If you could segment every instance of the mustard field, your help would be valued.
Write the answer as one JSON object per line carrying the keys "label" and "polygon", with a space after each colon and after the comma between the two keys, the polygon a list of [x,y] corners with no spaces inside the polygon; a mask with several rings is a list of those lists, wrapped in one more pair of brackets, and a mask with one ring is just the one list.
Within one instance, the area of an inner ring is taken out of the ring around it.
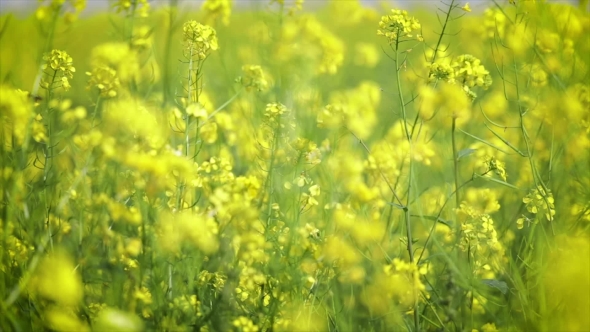
{"label": "mustard field", "polygon": [[252,1],[206,0],[190,8],[182,1],[110,0],[108,10],[88,11],[85,0],[47,0],[27,3],[31,13],[25,16],[3,10],[0,23],[0,331],[531,331],[590,331],[590,16],[587,2],[497,1],[386,2],[277,0]]}

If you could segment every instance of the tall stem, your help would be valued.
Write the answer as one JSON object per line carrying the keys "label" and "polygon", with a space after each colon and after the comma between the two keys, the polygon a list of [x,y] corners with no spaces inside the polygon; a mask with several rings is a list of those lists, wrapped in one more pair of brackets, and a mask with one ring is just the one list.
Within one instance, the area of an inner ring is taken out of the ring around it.
{"label": "tall stem", "polygon": [[458,163],[459,163],[457,150],[456,139],[456,118],[453,117],[452,122],[452,147],[453,153],[454,173],[455,191],[456,207],[459,208],[461,200],[460,199],[460,195],[459,188],[460,190],[459,181],[459,168]]}
{"label": "tall stem", "polygon": [[[412,238],[411,216],[409,207],[411,194],[412,174],[412,139],[407,121],[407,116],[401,83],[400,74],[401,67],[399,63],[399,47],[400,41],[398,36],[395,43],[395,59],[397,88],[399,96],[400,107],[402,112],[402,119],[406,138],[409,144],[409,172],[407,196],[407,200],[404,209],[404,217],[406,226],[407,246],[410,262],[414,264],[414,258]],[[419,314],[418,293],[414,286],[414,309],[413,307],[414,314],[414,322],[415,332],[420,330]]]}

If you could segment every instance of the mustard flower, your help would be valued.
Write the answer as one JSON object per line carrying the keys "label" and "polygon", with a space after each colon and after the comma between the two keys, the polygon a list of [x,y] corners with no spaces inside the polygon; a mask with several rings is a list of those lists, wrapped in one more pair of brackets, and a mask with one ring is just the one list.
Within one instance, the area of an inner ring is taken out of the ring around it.
{"label": "mustard flower", "polygon": [[501,248],[494,225],[494,221],[489,214],[483,213],[464,202],[456,210],[457,214],[460,218],[461,226],[461,241],[460,246],[463,251],[469,251],[473,257],[478,252],[492,250],[498,253]]}
{"label": "mustard flower", "polygon": [[232,7],[232,0],[205,0],[201,8],[206,13],[207,19],[215,20],[216,19],[221,18],[222,23],[225,25],[229,25],[229,19],[231,15]]}
{"label": "mustard flower", "polygon": [[152,28],[146,25],[144,25],[134,29],[133,31],[131,43],[132,48],[139,51],[142,51],[150,49],[152,44]]}
{"label": "mustard flower", "polygon": [[532,65],[528,64],[523,67],[523,71],[530,77],[532,87],[542,87],[547,85],[548,79],[548,74],[543,69],[541,65],[536,63]]}
{"label": "mustard flower", "polygon": [[484,161],[484,165],[486,169],[485,172],[489,172],[493,171],[494,172],[501,178],[505,181],[507,180],[507,175],[504,163],[491,156],[486,156],[485,160]]}
{"label": "mustard flower", "polygon": [[108,66],[104,65],[100,65],[92,70],[92,72],[86,72],[87,75],[90,76],[88,83],[87,89],[94,87],[98,88],[101,97],[113,97],[117,96],[117,92],[120,88],[120,84],[118,76],[116,71]]}
{"label": "mustard flower", "polygon": [[418,20],[413,17],[408,16],[407,10],[392,9],[390,15],[382,16],[377,33],[377,35],[385,36],[391,44],[399,42],[402,38],[415,38],[422,42],[422,37],[419,33],[414,37],[413,32],[416,31],[421,30],[421,25]]}
{"label": "mustard flower", "polygon": [[493,39],[496,35],[500,38],[504,38],[507,24],[507,19],[502,10],[495,8],[487,8],[484,13],[484,20],[483,24],[484,34],[486,38]]}
{"label": "mustard flower", "polygon": [[3,144],[4,148],[12,149],[12,144],[19,145],[23,143],[27,135],[27,127],[31,119],[34,114],[31,111],[33,106],[27,96],[29,93],[11,88],[6,85],[0,85],[0,118],[4,124],[0,128],[0,135],[3,137],[13,137],[14,140],[9,139],[3,140]]}
{"label": "mustard flower", "polygon": [[[75,70],[72,57],[68,55],[65,51],[55,50],[55,49],[43,56],[44,63],[41,67],[45,70],[45,75],[41,81],[41,87],[48,89],[54,88],[56,84],[61,83],[55,87],[63,87],[67,91],[71,86],[68,79],[73,78],[73,74]],[[51,70],[53,72],[47,72],[47,70]]]}
{"label": "mustard flower", "polygon": [[44,312],[43,316],[45,323],[49,329],[57,331],[75,331],[86,332],[90,330],[86,323],[82,320],[71,310],[67,310],[61,307],[55,306],[49,306]]}
{"label": "mustard flower", "polygon": [[344,57],[344,49],[342,41],[333,35],[325,33],[320,35],[319,42],[323,49],[323,55],[318,69],[320,73],[327,73],[332,75],[337,74],[338,68],[342,66]]}
{"label": "mustard flower", "polygon": [[427,267],[424,265],[419,266],[414,262],[407,262],[395,257],[392,262],[392,263],[383,267],[383,271],[389,278],[390,282],[400,286],[393,288],[390,295],[402,305],[409,306],[422,298],[417,295],[426,290],[426,286],[421,280],[422,276],[426,275],[428,271]]}
{"label": "mustard flower", "polygon": [[42,121],[43,117],[39,114],[35,117],[35,121],[33,121],[31,130],[33,139],[38,142],[44,142],[47,140],[46,129],[44,124]]}
{"label": "mustard flower", "polygon": [[71,23],[75,21],[80,13],[85,9],[86,5],[86,0],[50,0],[50,5],[43,5],[45,1],[44,0],[40,0],[41,5],[36,9],[35,15],[36,18],[41,21],[47,20],[51,20],[54,14],[59,14],[62,10],[66,13],[63,14],[64,21],[67,23]]}
{"label": "mustard flower", "polygon": [[240,83],[245,87],[247,91],[255,90],[260,92],[268,89],[269,84],[265,76],[266,76],[261,66],[257,65],[242,65],[242,71],[246,74],[242,77],[238,77],[236,81]]}
{"label": "mustard flower", "polygon": [[545,30],[538,32],[537,36],[536,45],[541,52],[546,53],[552,53],[558,50],[561,43],[561,37],[556,33]]}
{"label": "mustard flower", "polygon": [[461,8],[461,9],[466,12],[470,12],[472,11],[468,2]]}
{"label": "mustard flower", "polygon": [[119,0],[114,4],[114,8],[116,8],[116,12],[119,13],[124,12],[128,15],[135,12],[141,17],[148,17],[149,13],[150,7],[148,0]]}
{"label": "mustard flower", "polygon": [[138,331],[144,329],[144,324],[142,320],[134,314],[132,313],[112,308],[104,308],[99,313],[93,325],[93,330],[102,331],[132,330]]}
{"label": "mustard flower", "polygon": [[534,214],[543,213],[547,219],[547,220],[552,221],[555,214],[554,199],[552,194],[550,190],[545,191],[545,190],[541,185],[536,188],[531,190],[529,194],[523,198],[523,203],[525,203],[528,211]]}
{"label": "mustard flower", "polygon": [[182,295],[173,299],[172,307],[178,309],[182,312],[188,314],[195,314],[196,311],[197,318],[198,317],[202,316],[202,312],[200,308],[200,302],[194,294],[189,296],[185,295]]}
{"label": "mustard flower", "polygon": [[[266,108],[264,114],[265,120],[268,124],[274,127],[275,125],[279,125],[280,119],[281,117],[287,113],[288,113],[288,109],[283,104],[279,103],[270,103],[266,105]],[[283,126],[282,123],[281,126]]]}
{"label": "mustard flower", "polygon": [[488,70],[482,65],[480,60],[469,54],[465,54],[457,57],[452,61],[451,65],[455,71],[455,79],[461,84],[470,88],[475,86],[479,86],[485,89],[491,85],[492,80]]}
{"label": "mustard flower", "polygon": [[208,116],[208,113],[206,108],[200,103],[192,103],[186,108],[186,112],[189,116],[194,117],[202,121],[206,120]]}
{"label": "mustard flower", "polygon": [[60,250],[50,254],[43,259],[34,275],[30,285],[32,291],[47,299],[54,301],[60,305],[69,306],[74,306],[79,304],[83,298],[84,288],[81,277],[75,270],[75,266],[74,262],[66,252]]}
{"label": "mustard flower", "polygon": [[364,66],[370,68],[374,68],[378,64],[380,57],[380,50],[374,45],[370,43],[358,43],[355,47],[355,56],[354,60],[356,65],[360,66]]}
{"label": "mustard flower", "polygon": [[320,189],[319,185],[312,185],[312,186],[308,188],[309,192],[309,194],[305,193],[302,194],[304,201],[304,206],[315,206],[319,204],[316,198],[320,193]]}
{"label": "mustard flower", "polygon": [[259,330],[258,326],[253,323],[250,319],[244,316],[240,316],[239,318],[235,319],[232,323],[232,325],[239,329],[240,331],[245,332],[254,332],[259,331]]}
{"label": "mustard flower", "polygon": [[321,163],[321,161],[322,153],[320,149],[319,150],[313,142],[311,145],[310,143],[310,149],[309,151],[305,153],[305,158],[307,163],[312,165],[316,165],[320,163]]}
{"label": "mustard flower", "polygon": [[517,219],[516,224],[517,222],[517,227],[519,230],[524,228],[525,224],[530,225],[530,224],[535,222],[535,220],[533,220],[524,215],[521,215],[521,217]]}
{"label": "mustard flower", "polygon": [[201,24],[193,20],[191,20],[183,24],[183,40],[185,47],[185,51],[188,52],[188,57],[191,58],[195,57],[199,60],[203,60],[213,51],[218,50],[218,43],[215,29],[207,25]]}
{"label": "mustard flower", "polygon": [[471,116],[471,103],[464,89],[452,84],[443,84],[440,88],[437,98],[440,109],[439,111],[447,118],[454,118],[458,120],[460,124],[467,122]]}
{"label": "mustard flower", "polygon": [[429,82],[435,82],[441,80],[451,83],[455,83],[455,70],[449,63],[436,62],[427,66],[430,68],[429,77]]}

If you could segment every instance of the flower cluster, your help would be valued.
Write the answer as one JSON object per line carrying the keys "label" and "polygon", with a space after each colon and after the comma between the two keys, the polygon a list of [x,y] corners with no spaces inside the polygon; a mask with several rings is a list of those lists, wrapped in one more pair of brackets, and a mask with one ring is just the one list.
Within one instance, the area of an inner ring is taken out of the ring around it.
{"label": "flower cluster", "polygon": [[548,221],[554,220],[555,211],[554,200],[553,196],[550,190],[546,190],[541,185],[536,188],[531,190],[529,194],[523,198],[523,203],[525,203],[528,211],[534,214],[540,213],[544,215]]}
{"label": "flower cluster", "polygon": [[451,60],[444,58],[436,61],[432,64],[428,63],[427,66],[429,68],[428,81],[433,82],[443,81],[452,84],[456,84],[460,85],[471,100],[475,99],[477,95],[471,89],[477,86],[487,89],[493,82],[489,73],[477,58],[469,54],[463,54]]}
{"label": "flower cluster", "polygon": [[199,23],[193,20],[186,22],[183,26],[183,38],[186,56],[191,59],[195,58],[198,60],[204,60],[212,51],[216,51],[218,48],[218,44],[216,32],[212,27]]}
{"label": "flower cluster", "polygon": [[495,172],[502,180],[506,181],[507,179],[507,175],[505,167],[505,163],[491,156],[486,156],[484,161],[484,165],[485,169],[484,173],[493,172]]}
{"label": "flower cluster", "polygon": [[[86,0],[49,0],[50,4],[46,5],[40,5],[35,12],[35,16],[38,20],[42,21],[47,20],[51,20],[55,14],[59,14],[62,10],[66,10],[63,17],[66,23],[71,23],[75,21],[80,13],[86,8]],[[38,1],[43,4],[45,0]]]}
{"label": "flower cluster", "polygon": [[148,17],[149,13],[150,7],[148,0],[117,0],[113,5],[117,13],[123,12],[128,15],[136,13],[140,17],[144,17],[142,18]]}
{"label": "flower cluster", "polygon": [[414,37],[414,32],[421,30],[421,25],[417,19],[409,16],[406,10],[392,9],[390,15],[382,16],[377,33],[378,34],[386,37],[390,44],[398,43],[405,38],[415,38],[420,41],[423,41],[422,35],[418,33]]}
{"label": "flower cluster", "polygon": [[481,61],[475,57],[469,54],[465,54],[457,57],[452,61],[451,66],[454,70],[454,79],[464,86],[471,88],[475,86],[483,87],[485,89],[489,87],[492,82],[490,74],[481,63]]}
{"label": "flower cluster", "polygon": [[[45,74],[41,81],[41,87],[48,89],[52,89],[58,87],[62,87],[65,91],[69,90],[71,86],[69,80],[69,79],[73,78],[73,73],[76,71],[73,65],[73,58],[63,51],[53,49],[50,53],[43,55],[44,64],[42,66],[43,70],[45,70]],[[51,72],[47,72],[47,70],[51,70]]]}
{"label": "flower cluster", "polygon": [[285,126],[285,124],[281,122],[281,117],[289,112],[286,106],[280,103],[270,103],[266,105],[264,113],[265,122],[271,127],[274,128],[281,127],[281,128]]}
{"label": "flower cluster", "polygon": [[100,96],[110,98],[117,96],[117,92],[120,87],[120,83],[119,79],[115,70],[105,65],[103,65],[93,69],[92,72],[85,72],[90,78],[88,82],[88,89],[95,87],[99,90]]}
{"label": "flower cluster", "polygon": [[269,84],[266,78],[266,76],[261,66],[257,65],[245,65],[241,67],[245,75],[241,77],[238,77],[237,82],[242,84],[248,91],[255,90],[260,92],[268,89]]}
{"label": "flower cluster", "polygon": [[[176,1],[161,15],[139,18],[150,0],[113,1],[121,14],[99,45],[86,37],[94,25],[91,20],[66,31],[69,39],[78,41],[67,51],[88,66],[87,80],[76,80],[71,57],[57,49],[45,55],[43,71],[34,52],[19,52],[21,33],[33,24],[54,35],[37,34],[33,42],[48,50],[62,42],[63,12],[83,1],[54,0],[43,21],[11,21],[0,40],[3,49],[0,70],[5,82],[0,87],[0,263],[2,303],[0,330],[23,329],[66,331],[168,330],[239,331],[389,330],[589,330],[587,288],[588,236],[590,221],[588,155],[590,144],[590,89],[585,81],[590,71],[587,15],[570,6],[540,2],[499,3],[483,15],[463,2],[440,6],[442,22],[418,20],[400,9],[385,17],[359,0],[335,1],[318,12],[298,13],[303,0],[269,0],[255,13],[231,13],[232,0],[206,0],[200,10],[201,21],[179,21]],[[36,82],[32,93],[8,86]],[[217,32],[223,36],[223,54],[211,56],[219,48]],[[424,44],[417,42],[422,29],[427,33]],[[483,32],[494,38],[478,44]],[[480,103],[472,98],[485,88]],[[108,17],[95,17],[97,23],[108,23]],[[377,43],[380,38],[387,47],[384,54]]]}
{"label": "flower cluster", "polygon": [[232,0],[205,0],[201,8],[205,11],[207,19],[213,21],[220,18],[222,23],[227,26],[229,24],[232,8]]}

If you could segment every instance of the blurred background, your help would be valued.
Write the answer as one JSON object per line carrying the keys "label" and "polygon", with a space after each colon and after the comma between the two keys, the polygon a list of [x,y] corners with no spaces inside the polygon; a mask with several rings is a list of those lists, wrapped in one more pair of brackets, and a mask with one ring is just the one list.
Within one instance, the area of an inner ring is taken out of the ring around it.
{"label": "blurred background", "polygon": [[[39,3],[39,0],[0,0],[0,14],[11,13],[25,16],[33,14]],[[413,0],[397,1],[375,0],[361,0],[362,3],[367,6],[377,7],[381,6],[406,8],[415,6],[422,7],[433,7],[441,5],[439,0]],[[102,11],[106,11],[116,1],[98,0],[88,0],[87,7],[82,16]],[[255,9],[266,6],[270,3],[270,0],[235,0],[234,3],[235,8],[244,9]],[[494,4],[492,0],[478,0],[474,1],[460,1],[463,2],[468,2],[474,11],[482,10]],[[185,1],[179,1],[180,6],[188,10],[193,9],[199,9],[204,1],[202,0],[189,0]],[[329,0],[306,0],[303,7],[308,9],[316,7],[322,7],[331,1]],[[156,0],[148,2],[155,8],[169,4],[169,0]],[[580,2],[576,0],[559,0],[557,1],[549,1],[547,2],[575,3]],[[335,2],[344,2],[349,0],[335,0]],[[285,0],[286,4],[294,0]]]}

